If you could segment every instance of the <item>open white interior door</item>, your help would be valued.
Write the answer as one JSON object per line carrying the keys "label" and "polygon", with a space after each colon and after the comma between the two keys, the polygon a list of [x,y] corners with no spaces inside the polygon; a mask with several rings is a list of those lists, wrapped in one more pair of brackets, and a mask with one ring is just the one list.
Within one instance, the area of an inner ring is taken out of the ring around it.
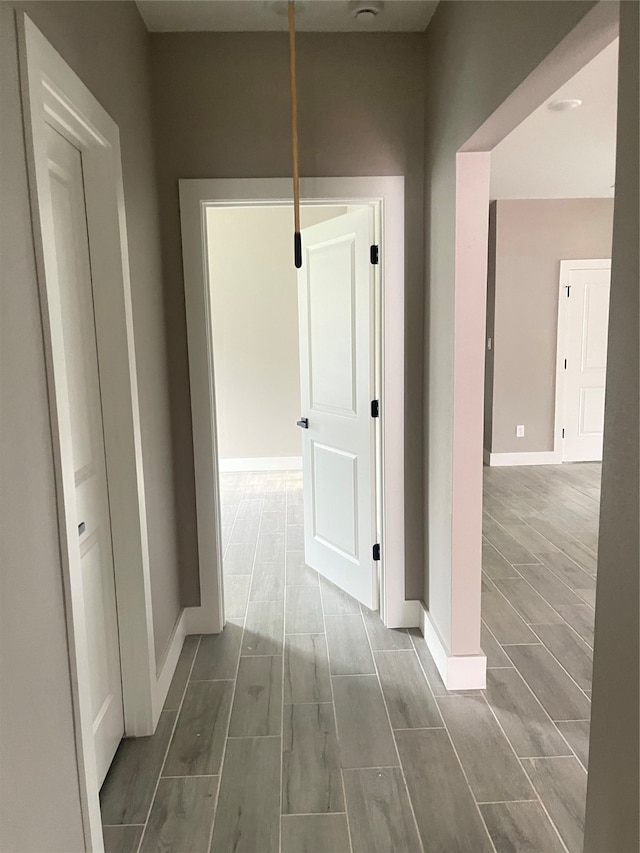
{"label": "open white interior door", "polygon": [[372,401],[375,395],[375,267],[372,263],[373,223],[370,209],[362,209],[302,230],[303,263],[298,275],[301,382],[301,417],[303,456],[305,555],[307,564],[371,609],[378,608],[378,573],[372,550],[376,542],[375,472],[376,456],[375,420],[372,416]]}

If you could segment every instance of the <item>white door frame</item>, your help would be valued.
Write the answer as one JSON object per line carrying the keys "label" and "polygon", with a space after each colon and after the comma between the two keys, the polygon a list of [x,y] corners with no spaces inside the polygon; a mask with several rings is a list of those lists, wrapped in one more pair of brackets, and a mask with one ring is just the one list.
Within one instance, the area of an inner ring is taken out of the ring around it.
{"label": "white door frame", "polygon": [[124,711],[125,736],[151,735],[155,729],[184,637],[184,617],[179,620],[165,661],[156,661],[154,641],[142,449],[119,130],[116,124],[27,16],[18,14],[19,48],[29,182],[49,398],[63,585],[64,589],[80,797],[86,850],[103,851],[103,842],[93,734],[88,655],[80,561],[68,389],[48,165],[46,127],[48,123],[81,151],[89,238],[112,536]]}
{"label": "white door frame", "polygon": [[[420,609],[418,601],[405,601],[404,458],[404,177],[380,177],[306,178],[301,180],[301,201],[310,204],[367,204],[380,210],[382,307],[381,312],[381,435],[382,474],[380,591],[381,617],[388,627],[413,627],[419,624]],[[221,529],[216,433],[212,329],[209,305],[209,276],[206,237],[206,207],[260,206],[292,203],[292,185],[289,179],[268,179],[193,179],[180,181],[180,198],[195,468],[200,580],[203,606],[208,610],[209,631],[221,631],[223,616]]]}
{"label": "white door frame", "polygon": [[555,460],[558,464],[563,462],[563,440],[562,436],[564,405],[565,382],[564,377],[564,356],[566,349],[566,344],[568,313],[568,301],[565,295],[565,289],[569,283],[569,275],[571,271],[585,269],[611,269],[611,259],[578,259],[576,260],[560,260],[560,267],[558,301],[557,353],[556,364],[556,382],[555,405],[554,434],[554,454]]}

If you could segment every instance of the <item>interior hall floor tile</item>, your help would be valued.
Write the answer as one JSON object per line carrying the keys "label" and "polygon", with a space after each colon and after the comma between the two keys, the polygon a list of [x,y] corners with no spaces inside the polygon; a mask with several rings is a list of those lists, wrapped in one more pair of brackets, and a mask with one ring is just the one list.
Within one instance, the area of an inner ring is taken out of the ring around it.
{"label": "interior hall floor tile", "polygon": [[522,758],[527,757],[562,755],[570,754],[567,744],[546,712],[520,674],[515,668],[488,670],[487,675],[486,698],[517,755]]}
{"label": "interior hall floor tile", "polygon": [[127,738],[122,740],[101,791],[101,806],[102,820],[104,824],[140,824],[146,822],[159,776],[176,718],[176,711],[162,711],[155,733],[151,737],[139,738]]}
{"label": "interior hall floor tile", "polygon": [[302,816],[292,815],[283,815],[282,820],[282,842],[281,853],[351,853],[351,847],[349,841],[349,833],[345,814],[311,814]]}
{"label": "interior hall floor tile", "polygon": [[223,630],[220,634],[203,635],[196,656],[191,674],[191,680],[235,679],[243,632],[243,620],[229,619]]}
{"label": "interior hall floor tile", "polygon": [[226,738],[234,686],[234,681],[196,681],[188,683],[163,770],[163,776],[204,776],[217,775],[220,771]]}
{"label": "interior hall floor tile", "polygon": [[161,779],[157,790],[140,849],[140,853],[156,853],[160,850],[177,851],[207,851],[214,818],[218,780],[217,776],[201,777]]}
{"label": "interior hall floor tile", "polygon": [[224,473],[222,483],[226,624],[222,634],[186,637],[154,736],[123,741],[101,791],[106,853],[186,852],[221,853],[499,853],[581,853],[587,768],[600,465],[485,468],[481,646],[489,664],[485,691],[449,692],[419,629],[388,629],[379,617],[307,566],[304,552],[302,471]]}
{"label": "interior hall floor tile", "polygon": [[387,707],[393,729],[440,727],[444,725],[435,700],[420,666],[415,651],[378,651],[373,653]]}
{"label": "interior hall floor tile", "polygon": [[518,670],[553,720],[581,720],[590,718],[590,703],[588,699],[548,650],[543,645],[521,645],[519,646],[506,646],[506,650]]}
{"label": "interior hall floor tile", "polygon": [[523,763],[547,811],[570,853],[582,853],[586,796],[587,774],[582,766],[574,756],[569,758],[540,758],[524,760]]}
{"label": "interior hall floor tile", "polygon": [[575,754],[585,769],[586,771],[588,766],[590,721],[567,721],[556,723],[559,729],[569,743]]}
{"label": "interior hall floor tile", "polygon": [[344,782],[348,808],[348,816],[354,853],[387,853],[392,850],[404,853],[422,853],[416,825],[402,772],[399,768],[379,769],[353,769],[344,771]]}
{"label": "interior hall floor tile", "polygon": [[325,615],[325,621],[329,655],[330,671],[332,675],[347,675],[370,674],[376,671],[362,616],[359,612],[357,615]]}
{"label": "interior hall floor tile", "polygon": [[239,666],[229,728],[229,737],[255,737],[273,735],[280,735],[282,722],[282,657],[263,657],[241,657]]}
{"label": "interior hall floor tile", "polygon": [[285,639],[284,684],[284,704],[312,702],[332,702],[332,694],[325,634],[288,634]]}
{"label": "interior hall floor tile", "polygon": [[480,805],[480,809],[496,849],[500,853],[565,853],[565,849],[555,829],[541,806],[538,802],[512,802]]}
{"label": "interior hall floor tile", "polygon": [[339,741],[343,768],[385,767],[398,765],[398,759],[392,733],[377,676],[341,676],[332,678]]}
{"label": "interior hall floor tile", "polygon": [[280,788],[281,742],[279,737],[233,739],[228,742],[220,788],[210,853],[228,853],[233,850],[239,853],[278,853],[280,834]]}
{"label": "interior hall floor tile", "polygon": [[406,629],[390,629],[385,626],[377,612],[373,612],[362,606],[361,609],[364,622],[367,633],[372,650],[377,651],[408,650],[413,650],[413,645],[410,637]]}
{"label": "interior hall floor tile", "polygon": [[137,853],[142,833],[144,829],[144,825],[127,825],[125,826],[107,826],[103,827],[103,836],[105,853]]}
{"label": "interior hall floor tile", "polygon": [[483,695],[461,695],[438,698],[439,707],[474,796],[478,802],[492,802],[534,799],[535,795],[525,773]]}
{"label": "interior hall floor tile", "polygon": [[299,586],[290,586],[285,589],[286,608],[285,613],[285,632],[289,634],[310,633],[324,633],[324,621],[319,587]]}
{"label": "interior hall floor tile", "polygon": [[344,800],[340,758],[333,707],[332,703],[287,705],[284,709],[283,751],[282,814],[309,814],[344,811]]}
{"label": "interior hall floor tile", "polygon": [[397,731],[396,737],[402,765],[424,849],[430,851],[456,851],[460,853],[494,853],[493,847],[450,740],[448,733],[443,729]]}

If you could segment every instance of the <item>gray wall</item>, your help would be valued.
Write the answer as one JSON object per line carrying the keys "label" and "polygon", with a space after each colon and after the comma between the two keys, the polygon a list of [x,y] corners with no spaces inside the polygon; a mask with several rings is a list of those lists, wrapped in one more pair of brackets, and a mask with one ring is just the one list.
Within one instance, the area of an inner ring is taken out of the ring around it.
{"label": "gray wall", "polygon": [[[489,242],[489,256],[495,273],[488,289],[488,319],[493,318],[493,349],[486,365],[492,364],[492,381],[485,384],[485,448],[494,453],[548,451],[554,450],[555,396],[559,272],[562,259],[610,258],[613,221],[613,198],[582,199],[501,200],[493,204],[496,226]],[[515,438],[515,424],[525,424],[525,438]]]}
{"label": "gray wall", "polygon": [[[197,584],[193,463],[177,182],[179,178],[234,177],[285,177],[291,170],[287,39],[285,34],[199,34],[157,34],[152,36],[153,76],[160,183],[173,408],[175,415],[175,458],[182,531],[181,566],[192,584]],[[302,34],[298,41],[298,77],[301,175],[311,176],[406,175],[406,318],[407,324],[406,361],[407,421],[406,444],[406,494],[407,592],[410,597],[420,597],[423,560],[421,459],[423,266],[422,240],[423,184],[424,34]]]}
{"label": "gray wall", "polygon": [[74,851],[83,848],[80,819],[52,454],[40,311],[35,271],[18,80],[14,9],[24,9],[120,125],[138,367],[156,641],[159,654],[163,652],[179,611],[176,543],[159,238],[149,93],[148,35],[133,4],[113,2],[71,3],[51,2],[16,4],[2,1],[0,8],[2,204],[1,208],[2,436],[1,477],[2,566],[1,582],[1,659],[0,849],[8,851]]}
{"label": "gray wall", "polygon": [[640,6],[636,3],[622,2],[619,72],[617,166],[613,245],[601,508],[596,601],[593,686],[585,842],[584,853],[636,853],[640,848],[640,744],[639,740],[640,652],[639,610],[640,594],[639,518],[640,434],[639,319],[640,315],[639,208],[639,80]]}
{"label": "gray wall", "polygon": [[427,87],[425,122],[425,204],[426,276],[424,343],[424,368],[426,388],[424,415],[424,524],[427,541],[423,596],[442,635],[448,637],[451,602],[451,564],[454,286],[455,178],[455,153],[591,9],[592,2],[459,2],[440,2],[426,33]]}

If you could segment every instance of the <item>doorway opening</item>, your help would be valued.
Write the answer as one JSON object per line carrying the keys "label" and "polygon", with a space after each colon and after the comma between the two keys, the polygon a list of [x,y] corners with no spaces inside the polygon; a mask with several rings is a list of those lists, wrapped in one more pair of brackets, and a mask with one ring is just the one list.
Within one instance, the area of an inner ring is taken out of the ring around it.
{"label": "doorway opening", "polygon": [[[567,373],[575,368],[572,415],[576,435],[601,443],[607,337],[608,263],[575,259],[610,257],[614,195],[617,25],[614,15],[584,21],[473,136],[458,154],[456,240],[456,373],[475,370],[469,359],[474,352],[486,375],[477,368],[472,388],[466,374],[455,399],[458,415],[472,416],[479,433],[484,402],[484,470],[465,448],[454,448],[454,478],[459,471],[458,498],[454,490],[454,528],[466,518],[465,532],[475,538],[453,543],[453,580],[468,571],[460,557],[480,562],[481,646],[487,657],[486,701],[551,817],[560,802],[572,801],[572,826],[555,825],[566,846],[581,846],[587,782],[601,466],[597,460],[563,465],[561,428],[568,434]],[[608,149],[598,161],[571,137],[586,120],[596,122]],[[554,171],[546,156],[561,158],[550,143],[566,139],[565,163]],[[614,79],[598,71],[594,75],[604,93],[584,81],[595,65],[608,67]],[[537,756],[555,790],[551,795],[530,757]],[[571,98],[584,101],[578,109],[558,110],[555,105]],[[599,459],[598,447],[583,459]],[[479,310],[474,323],[468,304]],[[546,145],[538,145],[536,133],[541,133]],[[470,478],[476,491],[469,501]],[[523,155],[527,143],[535,150]],[[518,731],[510,725],[517,717]]]}
{"label": "doorway opening", "polygon": [[[289,250],[282,249],[281,274],[290,276],[287,307],[263,301],[261,335],[279,327],[282,312],[302,318],[300,338],[293,323],[270,348],[281,359],[289,390],[281,388],[282,400],[267,400],[265,416],[272,432],[280,422],[280,435],[271,456],[262,455],[268,430],[261,427],[261,418],[242,414],[247,399],[245,386],[240,403],[229,378],[239,367],[250,384],[269,367],[264,356],[257,370],[241,366],[257,337],[249,334],[235,358],[230,372],[220,372],[223,395],[231,390],[230,423],[241,414],[243,427],[217,429],[216,331],[212,304],[216,240],[209,241],[209,222],[226,215],[264,217],[290,221],[291,183],[281,179],[180,181],[192,410],[197,481],[198,528],[203,606],[217,613],[218,624],[207,631],[217,633],[224,623],[222,596],[223,548],[247,544],[248,548],[230,548],[253,562],[250,543],[223,541],[233,509],[223,509],[218,476],[230,484],[233,473],[252,473],[254,492],[268,482],[300,482],[301,456],[305,458],[307,542],[297,541],[297,555],[316,547],[316,556],[310,559],[331,580],[380,614],[387,627],[418,626],[419,603],[404,600],[404,357],[403,178],[363,178],[303,179],[302,195],[307,217],[305,260],[296,286]],[[241,316],[269,293],[267,281],[252,304],[236,302]],[[250,419],[257,424],[252,445],[247,443]],[[259,553],[257,563],[269,563],[269,552]],[[218,342],[229,336],[229,330],[218,329]],[[224,238],[217,247],[227,252],[230,240]],[[284,547],[273,532],[272,547]],[[301,537],[304,525],[300,526],[292,535]],[[378,400],[378,418],[374,417],[373,404]],[[298,373],[302,380],[296,388],[293,380]],[[304,366],[301,372],[296,340]],[[379,247],[375,263],[372,246]]]}
{"label": "doorway opening", "polygon": [[249,591],[245,588],[255,570],[251,601],[282,592],[286,563],[287,586],[317,580],[316,573],[372,610],[378,610],[379,581],[374,549],[379,544],[378,479],[381,473],[379,419],[372,410],[374,399],[379,410],[380,363],[379,324],[380,278],[370,247],[377,246],[375,206],[304,204],[301,211],[305,263],[298,275],[290,262],[292,208],[290,204],[252,207],[209,207],[206,220],[216,397],[219,468],[221,480],[222,543],[227,615],[236,615],[236,594],[246,601]]}

